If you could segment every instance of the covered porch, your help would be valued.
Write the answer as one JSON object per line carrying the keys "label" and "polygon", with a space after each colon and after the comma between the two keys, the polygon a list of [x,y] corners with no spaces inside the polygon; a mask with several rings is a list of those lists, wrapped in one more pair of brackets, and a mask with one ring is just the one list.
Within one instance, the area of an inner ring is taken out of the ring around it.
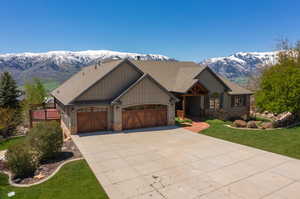
{"label": "covered porch", "polygon": [[177,93],[176,96],[179,100],[180,101],[176,103],[176,116],[182,119],[187,118],[191,118],[200,119],[200,118],[205,116],[205,110],[208,105],[208,95],[209,91],[201,84],[197,82],[185,93]]}

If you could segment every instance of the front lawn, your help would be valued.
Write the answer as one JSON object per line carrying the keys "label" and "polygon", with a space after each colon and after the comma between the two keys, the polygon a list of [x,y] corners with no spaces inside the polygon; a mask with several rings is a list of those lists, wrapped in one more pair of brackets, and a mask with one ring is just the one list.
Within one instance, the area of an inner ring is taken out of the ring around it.
{"label": "front lawn", "polygon": [[224,126],[226,123],[222,121],[218,120],[207,120],[206,122],[210,124],[210,128],[200,132],[201,133],[210,136],[249,146],[272,152],[284,155],[295,158],[300,159],[300,126],[288,129],[268,130],[244,130],[234,129]]}
{"label": "front lawn", "polygon": [[18,199],[78,199],[109,199],[105,193],[92,172],[89,168],[87,164],[84,160],[79,160],[66,165],[52,178],[50,180],[38,185],[27,188],[18,188],[8,185],[7,176],[0,173],[0,199],[8,198],[6,193],[13,191],[17,194],[11,198]]}
{"label": "front lawn", "polygon": [[24,136],[19,136],[21,137],[16,137],[10,138],[4,141],[0,142],[0,151],[2,150],[6,150],[7,148],[20,142],[26,137]]}

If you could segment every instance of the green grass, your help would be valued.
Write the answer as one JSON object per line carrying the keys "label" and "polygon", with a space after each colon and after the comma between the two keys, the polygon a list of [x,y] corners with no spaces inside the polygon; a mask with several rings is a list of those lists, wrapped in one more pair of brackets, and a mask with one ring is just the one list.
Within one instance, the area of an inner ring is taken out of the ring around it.
{"label": "green grass", "polygon": [[191,125],[192,121],[192,120],[187,118],[183,119],[181,119],[178,117],[176,117],[175,120],[175,122],[182,124],[180,123],[190,123]]}
{"label": "green grass", "polygon": [[43,84],[45,88],[48,92],[50,92],[59,86],[61,84],[57,81],[45,81],[47,82],[43,82]]}
{"label": "green grass", "polygon": [[[61,84],[57,81],[53,80],[41,79],[43,85],[47,91],[48,92],[50,92],[59,86]],[[19,88],[19,89],[24,90],[24,85],[20,85]]]}
{"label": "green grass", "polygon": [[18,137],[10,138],[4,141],[0,142],[0,151],[2,150],[6,150],[7,148],[20,142],[23,140],[24,140],[25,136],[20,136],[22,137]]}
{"label": "green grass", "polygon": [[0,198],[4,199],[8,198],[6,193],[13,191],[17,194],[11,198],[18,199],[82,199],[108,199],[106,194],[89,168],[87,164],[84,160],[80,160],[73,162],[69,163],[62,168],[54,177],[47,181],[41,184],[26,188],[18,188],[8,185],[7,176],[0,173]]}
{"label": "green grass", "polygon": [[214,137],[249,146],[276,153],[299,159],[300,159],[300,126],[292,128],[287,129],[267,130],[256,130],[258,131],[250,130],[246,130],[232,129],[223,125],[229,122],[225,122],[218,120],[207,120],[211,127],[201,132],[203,134]]}

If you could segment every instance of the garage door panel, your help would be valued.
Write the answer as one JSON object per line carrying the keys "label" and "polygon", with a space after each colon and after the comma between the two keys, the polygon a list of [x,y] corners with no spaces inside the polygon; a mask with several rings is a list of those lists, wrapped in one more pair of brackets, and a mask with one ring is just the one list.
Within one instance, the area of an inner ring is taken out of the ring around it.
{"label": "garage door panel", "polygon": [[132,129],[149,127],[162,126],[167,125],[167,108],[160,105],[156,110],[155,107],[151,106],[151,109],[147,109],[147,106],[142,107],[145,109],[133,110],[123,110],[122,117],[122,121],[123,129]]}
{"label": "garage door panel", "polygon": [[107,111],[101,111],[99,112],[78,112],[77,115],[77,128],[78,132],[82,133],[85,132],[90,132],[103,130],[107,130]]}

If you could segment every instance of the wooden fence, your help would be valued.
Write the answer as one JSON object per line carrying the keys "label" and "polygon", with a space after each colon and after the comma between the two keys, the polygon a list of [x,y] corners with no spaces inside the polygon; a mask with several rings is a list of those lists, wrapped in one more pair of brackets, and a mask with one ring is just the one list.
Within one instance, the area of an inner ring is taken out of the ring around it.
{"label": "wooden fence", "polygon": [[31,107],[29,111],[29,116],[30,128],[32,128],[34,123],[40,122],[43,121],[51,121],[55,120],[56,121],[60,121],[60,113],[56,108],[55,104],[40,104],[36,105],[33,105],[29,106]]}

